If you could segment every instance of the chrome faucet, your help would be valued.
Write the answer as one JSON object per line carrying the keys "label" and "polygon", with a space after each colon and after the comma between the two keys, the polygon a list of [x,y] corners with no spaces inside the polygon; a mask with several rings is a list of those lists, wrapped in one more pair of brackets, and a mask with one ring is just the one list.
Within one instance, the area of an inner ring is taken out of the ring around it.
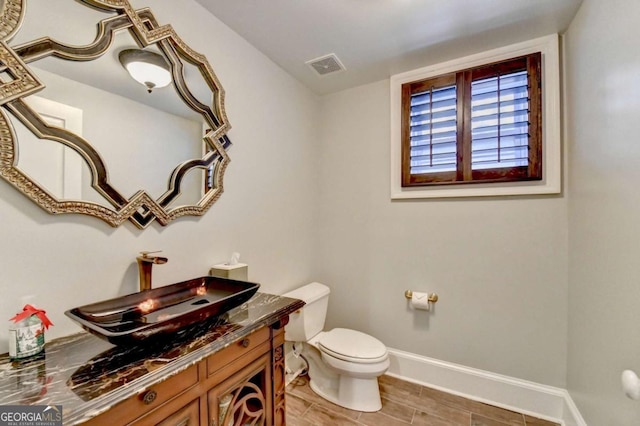
{"label": "chrome faucet", "polygon": [[168,259],[166,257],[154,256],[150,256],[148,254],[159,253],[159,251],[150,252],[148,251],[140,252],[141,256],[136,257],[139,271],[139,281],[140,291],[150,290],[152,287],[152,268],[153,264],[163,264],[168,262]]}

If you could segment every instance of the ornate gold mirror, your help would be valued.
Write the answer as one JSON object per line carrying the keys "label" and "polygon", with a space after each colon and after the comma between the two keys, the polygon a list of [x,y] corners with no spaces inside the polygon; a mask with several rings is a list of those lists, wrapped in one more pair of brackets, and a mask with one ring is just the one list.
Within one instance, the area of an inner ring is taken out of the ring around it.
{"label": "ornate gold mirror", "polygon": [[[115,227],[128,220],[143,229],[155,220],[163,225],[183,215],[203,215],[223,192],[223,175],[229,160],[226,150],[232,144],[226,134],[230,127],[224,109],[224,91],[206,58],[184,43],[169,24],[160,26],[149,8],[135,10],[127,0],[83,0],[69,3],[106,17],[95,21],[95,34],[89,44],[66,43],[48,35],[26,41],[12,42],[25,23],[25,0],[4,0],[0,14],[0,168],[0,176],[50,213],[80,213],[97,217]],[[167,87],[140,84],[131,77],[120,63],[127,50],[155,54],[156,65],[167,70],[171,78]]]}

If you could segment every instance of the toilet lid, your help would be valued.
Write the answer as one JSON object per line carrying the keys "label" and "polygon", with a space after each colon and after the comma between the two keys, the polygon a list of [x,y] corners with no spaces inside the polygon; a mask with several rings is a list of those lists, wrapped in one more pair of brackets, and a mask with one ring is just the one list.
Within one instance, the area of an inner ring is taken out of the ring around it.
{"label": "toilet lid", "polygon": [[387,349],[385,345],[377,339],[371,336],[361,332],[353,330],[341,328],[336,328],[323,334],[318,342],[319,347],[329,354],[342,359],[349,359],[362,360],[362,362],[370,362],[382,359],[387,356]]}

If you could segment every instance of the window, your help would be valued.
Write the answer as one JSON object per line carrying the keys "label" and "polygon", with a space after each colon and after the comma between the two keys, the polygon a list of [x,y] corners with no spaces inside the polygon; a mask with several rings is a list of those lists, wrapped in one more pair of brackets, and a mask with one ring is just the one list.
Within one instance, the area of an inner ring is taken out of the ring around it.
{"label": "window", "polygon": [[456,183],[501,182],[529,180],[538,180],[542,178],[541,137],[541,83],[540,73],[541,53],[537,52],[528,55],[413,82],[402,84],[402,186],[436,185]]}
{"label": "window", "polygon": [[559,37],[555,34],[483,52],[391,76],[390,83],[391,122],[390,151],[391,199],[465,197],[545,194],[561,193],[561,151]]}

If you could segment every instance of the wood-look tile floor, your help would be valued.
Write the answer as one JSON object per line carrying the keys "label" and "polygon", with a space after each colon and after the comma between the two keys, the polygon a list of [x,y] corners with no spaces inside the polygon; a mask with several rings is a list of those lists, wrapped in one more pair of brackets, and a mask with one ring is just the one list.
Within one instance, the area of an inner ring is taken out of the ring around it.
{"label": "wood-look tile floor", "polygon": [[416,384],[400,380],[383,374],[379,379],[382,402],[382,409],[374,413],[366,413],[350,410],[331,403],[318,396],[309,388],[307,375],[299,377],[286,387],[287,426],[347,426],[351,425],[382,426],[410,425],[429,426],[558,426],[557,424],[450,394]]}

